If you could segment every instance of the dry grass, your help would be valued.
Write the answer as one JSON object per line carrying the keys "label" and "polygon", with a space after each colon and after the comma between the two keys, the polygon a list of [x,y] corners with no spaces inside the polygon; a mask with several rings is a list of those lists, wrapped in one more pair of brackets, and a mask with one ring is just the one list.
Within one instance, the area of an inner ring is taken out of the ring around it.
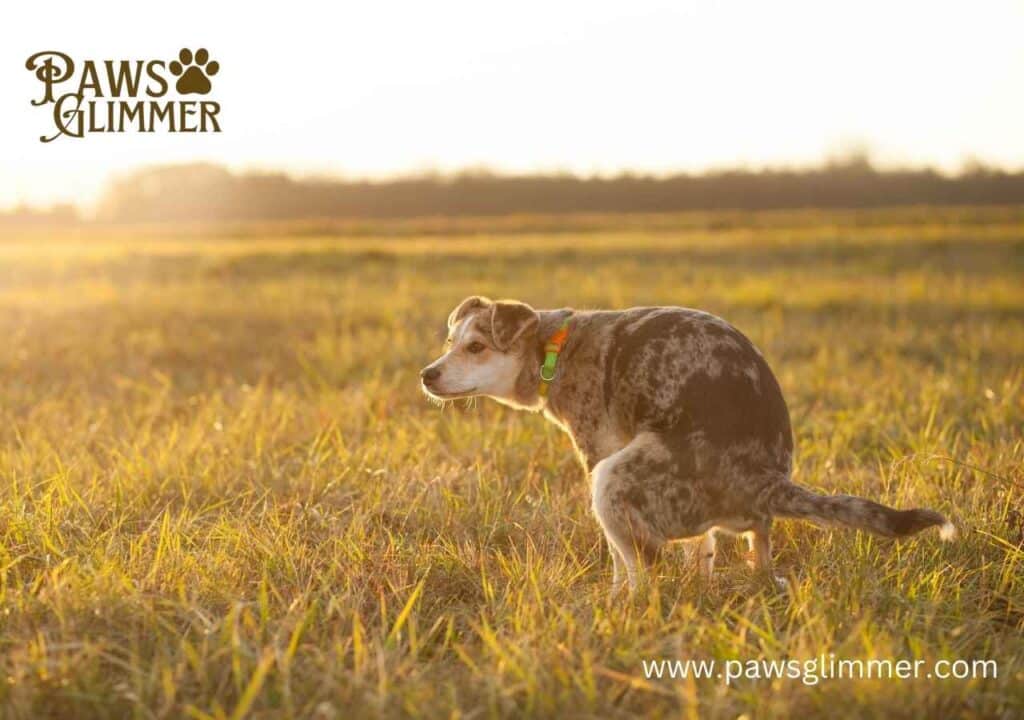
{"label": "dry grass", "polygon": [[[3,715],[10,717],[444,717],[823,716],[859,706],[861,717],[1014,716],[1024,712],[1024,555],[1020,509],[1024,480],[1024,214],[1018,210],[917,210],[876,213],[726,214],[637,219],[517,220],[383,225],[87,230],[0,237],[0,578]],[[542,420],[483,402],[439,410],[419,396],[416,373],[437,351],[447,310],[464,295],[479,292],[553,306],[597,307],[668,303],[702,307],[732,320],[762,348],[780,378],[794,417],[799,481],[817,488],[940,509],[961,525],[962,542],[942,546],[933,533],[896,546],[857,533],[778,523],[778,563],[792,585],[781,597],[756,586],[727,541],[718,581],[708,588],[672,550],[648,590],[631,601],[608,599],[610,564],[589,509],[587,484],[563,436]],[[803,659],[831,652],[846,658],[997,659],[997,680],[831,680],[811,688],[798,681],[643,680],[642,658]]]}

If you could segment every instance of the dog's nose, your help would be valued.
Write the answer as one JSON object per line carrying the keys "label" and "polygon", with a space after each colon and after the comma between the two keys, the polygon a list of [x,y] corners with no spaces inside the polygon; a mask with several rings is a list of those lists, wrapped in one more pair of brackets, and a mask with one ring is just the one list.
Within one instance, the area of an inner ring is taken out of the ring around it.
{"label": "dog's nose", "polygon": [[438,379],[441,374],[441,370],[436,367],[426,367],[421,372],[421,377],[424,383],[429,384]]}

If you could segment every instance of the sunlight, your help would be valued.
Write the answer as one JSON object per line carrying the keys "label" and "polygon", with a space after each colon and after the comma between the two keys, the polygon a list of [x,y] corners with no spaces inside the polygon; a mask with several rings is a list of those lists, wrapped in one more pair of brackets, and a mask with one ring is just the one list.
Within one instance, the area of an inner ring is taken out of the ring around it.
{"label": "sunlight", "polygon": [[[412,3],[341,3],[304,9],[291,4],[292,20],[283,25],[276,11],[248,9],[242,33],[233,6],[185,2],[158,22],[133,26],[90,22],[98,14],[114,16],[136,12],[131,3],[102,0],[87,6],[68,3],[43,24],[27,5],[12,5],[0,33],[0,76],[7,102],[0,142],[0,209],[20,203],[93,202],[112,175],[146,164],[206,160],[237,170],[260,168],[307,174],[378,176],[428,169],[446,171],[479,166],[514,172],[567,170],[578,173],[661,172],[725,167],[811,164],[854,143],[866,145],[881,164],[927,164],[953,171],[969,158],[1011,168],[1024,166],[1024,48],[1019,41],[1024,6],[1009,1],[954,5],[868,2],[842,8],[810,2],[754,3],[641,2],[624,5],[525,2],[501,11],[472,2]],[[35,52],[58,49],[80,59],[173,57],[188,46],[207,45],[221,66],[211,95],[221,104],[223,132],[98,134],[43,144],[36,139],[53,125],[47,110],[30,105],[40,87],[24,60]]]}

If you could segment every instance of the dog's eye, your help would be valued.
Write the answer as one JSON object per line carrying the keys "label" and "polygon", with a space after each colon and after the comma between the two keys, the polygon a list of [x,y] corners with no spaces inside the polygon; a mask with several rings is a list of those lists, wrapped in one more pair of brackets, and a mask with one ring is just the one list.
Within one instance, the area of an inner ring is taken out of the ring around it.
{"label": "dog's eye", "polygon": [[467,349],[468,352],[475,354],[482,352],[486,346],[482,343],[478,341],[475,341],[468,344]]}

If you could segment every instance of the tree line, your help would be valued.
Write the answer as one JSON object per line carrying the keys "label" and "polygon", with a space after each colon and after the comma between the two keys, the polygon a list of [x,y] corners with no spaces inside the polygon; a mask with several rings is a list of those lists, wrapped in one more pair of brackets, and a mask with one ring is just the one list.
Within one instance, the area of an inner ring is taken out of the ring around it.
{"label": "tree line", "polygon": [[[320,218],[385,218],[590,213],[648,213],[730,209],[863,208],[905,205],[1008,205],[1024,203],[1024,172],[1006,172],[977,165],[957,175],[945,175],[930,169],[877,170],[863,157],[810,169],[749,171],[741,170],[662,176],[623,174],[612,177],[581,177],[570,175],[503,175],[477,171],[448,176],[424,175],[383,180],[297,179],[282,173],[236,173],[215,164],[192,164],[143,168],[112,181],[96,212],[100,220],[119,222],[208,221],[254,221]],[[23,212],[23,219],[38,220],[42,215]],[[72,212],[62,206],[61,218]]]}

